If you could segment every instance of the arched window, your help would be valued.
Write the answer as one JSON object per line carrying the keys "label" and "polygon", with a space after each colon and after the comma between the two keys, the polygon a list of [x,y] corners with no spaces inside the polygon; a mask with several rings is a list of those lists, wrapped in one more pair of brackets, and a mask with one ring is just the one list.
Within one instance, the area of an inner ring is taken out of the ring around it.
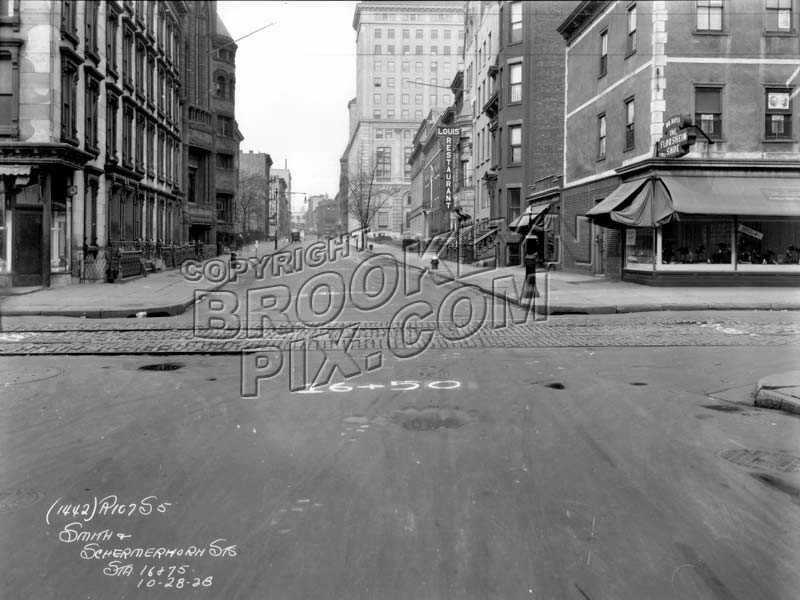
{"label": "arched window", "polygon": [[227,84],[226,79],[223,75],[219,75],[216,80],[216,95],[221,98],[225,98],[227,94]]}

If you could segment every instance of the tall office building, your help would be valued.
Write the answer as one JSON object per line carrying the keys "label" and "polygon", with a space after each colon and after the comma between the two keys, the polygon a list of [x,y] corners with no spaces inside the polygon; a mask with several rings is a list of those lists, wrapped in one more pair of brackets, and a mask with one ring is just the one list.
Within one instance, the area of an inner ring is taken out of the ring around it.
{"label": "tall office building", "polygon": [[[408,163],[413,137],[421,122],[431,110],[442,110],[453,102],[451,85],[455,73],[463,68],[463,2],[385,1],[381,2],[360,2],[356,7],[353,26],[357,33],[357,95],[348,105],[350,117],[350,136],[341,161],[342,177],[352,181],[361,170],[374,171],[376,183],[395,192],[376,214],[370,226],[371,231],[380,231],[400,236],[403,232],[403,204],[409,201],[411,168]],[[342,194],[341,201],[350,203],[354,201],[352,194]],[[349,229],[358,228],[355,219],[350,215]],[[340,193],[346,189],[343,183]]]}

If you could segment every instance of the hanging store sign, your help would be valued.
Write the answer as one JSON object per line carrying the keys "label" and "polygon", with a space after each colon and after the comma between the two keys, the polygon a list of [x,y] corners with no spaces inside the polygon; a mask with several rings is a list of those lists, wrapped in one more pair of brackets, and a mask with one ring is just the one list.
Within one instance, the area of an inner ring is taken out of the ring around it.
{"label": "hanging store sign", "polygon": [[460,135],[460,127],[437,127],[437,134],[444,146],[445,163],[444,172],[444,204],[449,211],[453,205],[453,175],[455,171],[456,149],[457,142]]}
{"label": "hanging store sign", "polygon": [[744,225],[740,224],[738,227],[738,231],[759,240],[763,239],[763,233],[748,227]]}
{"label": "hanging store sign", "polygon": [[657,153],[658,157],[667,158],[676,158],[684,156],[689,152],[690,148],[695,142],[695,135],[694,131],[689,131],[692,126],[691,117],[688,115],[678,115],[670,117],[664,124],[662,139],[657,142]]}

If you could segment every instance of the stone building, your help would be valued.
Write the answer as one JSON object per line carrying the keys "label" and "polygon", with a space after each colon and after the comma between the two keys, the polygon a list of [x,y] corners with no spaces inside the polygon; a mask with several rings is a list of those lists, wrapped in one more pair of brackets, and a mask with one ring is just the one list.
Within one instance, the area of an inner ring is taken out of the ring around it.
{"label": "stone building", "polygon": [[0,3],[5,12],[0,21],[0,207],[0,286],[54,286],[77,282],[116,280],[141,274],[145,268],[172,267],[195,251],[186,247],[191,235],[203,228],[204,253],[213,252],[216,224],[214,177],[207,169],[200,177],[196,171],[199,145],[209,157],[214,154],[214,138],[201,140],[189,131],[210,129],[210,94],[202,94],[210,77],[210,50],[216,23],[215,3],[175,1],[134,2],[130,1],[12,0]]}

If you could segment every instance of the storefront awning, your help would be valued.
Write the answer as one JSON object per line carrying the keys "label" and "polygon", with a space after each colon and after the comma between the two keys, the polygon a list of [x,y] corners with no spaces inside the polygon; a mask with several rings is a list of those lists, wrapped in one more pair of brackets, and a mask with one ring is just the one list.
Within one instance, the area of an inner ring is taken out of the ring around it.
{"label": "storefront awning", "polygon": [[675,214],[749,216],[800,216],[800,178],[773,179],[769,178],[713,176],[673,176],[655,177],[623,183],[605,199],[586,214],[602,225],[620,224],[630,227],[656,227],[668,223]]}
{"label": "storefront awning", "polygon": [[656,177],[623,183],[605,199],[590,210],[587,214],[601,224],[608,224],[612,222],[631,227],[652,227],[662,225],[670,221],[674,213],[672,202],[669,193],[661,180]]}
{"label": "storefront awning", "polygon": [[675,213],[746,216],[800,216],[800,178],[718,177],[713,176],[693,177],[666,176],[661,178],[669,191]]}
{"label": "storefront awning", "polygon": [[527,210],[509,224],[509,229],[516,229],[529,226],[537,221],[538,218],[550,208],[551,203],[544,204],[533,206],[529,206]]}

